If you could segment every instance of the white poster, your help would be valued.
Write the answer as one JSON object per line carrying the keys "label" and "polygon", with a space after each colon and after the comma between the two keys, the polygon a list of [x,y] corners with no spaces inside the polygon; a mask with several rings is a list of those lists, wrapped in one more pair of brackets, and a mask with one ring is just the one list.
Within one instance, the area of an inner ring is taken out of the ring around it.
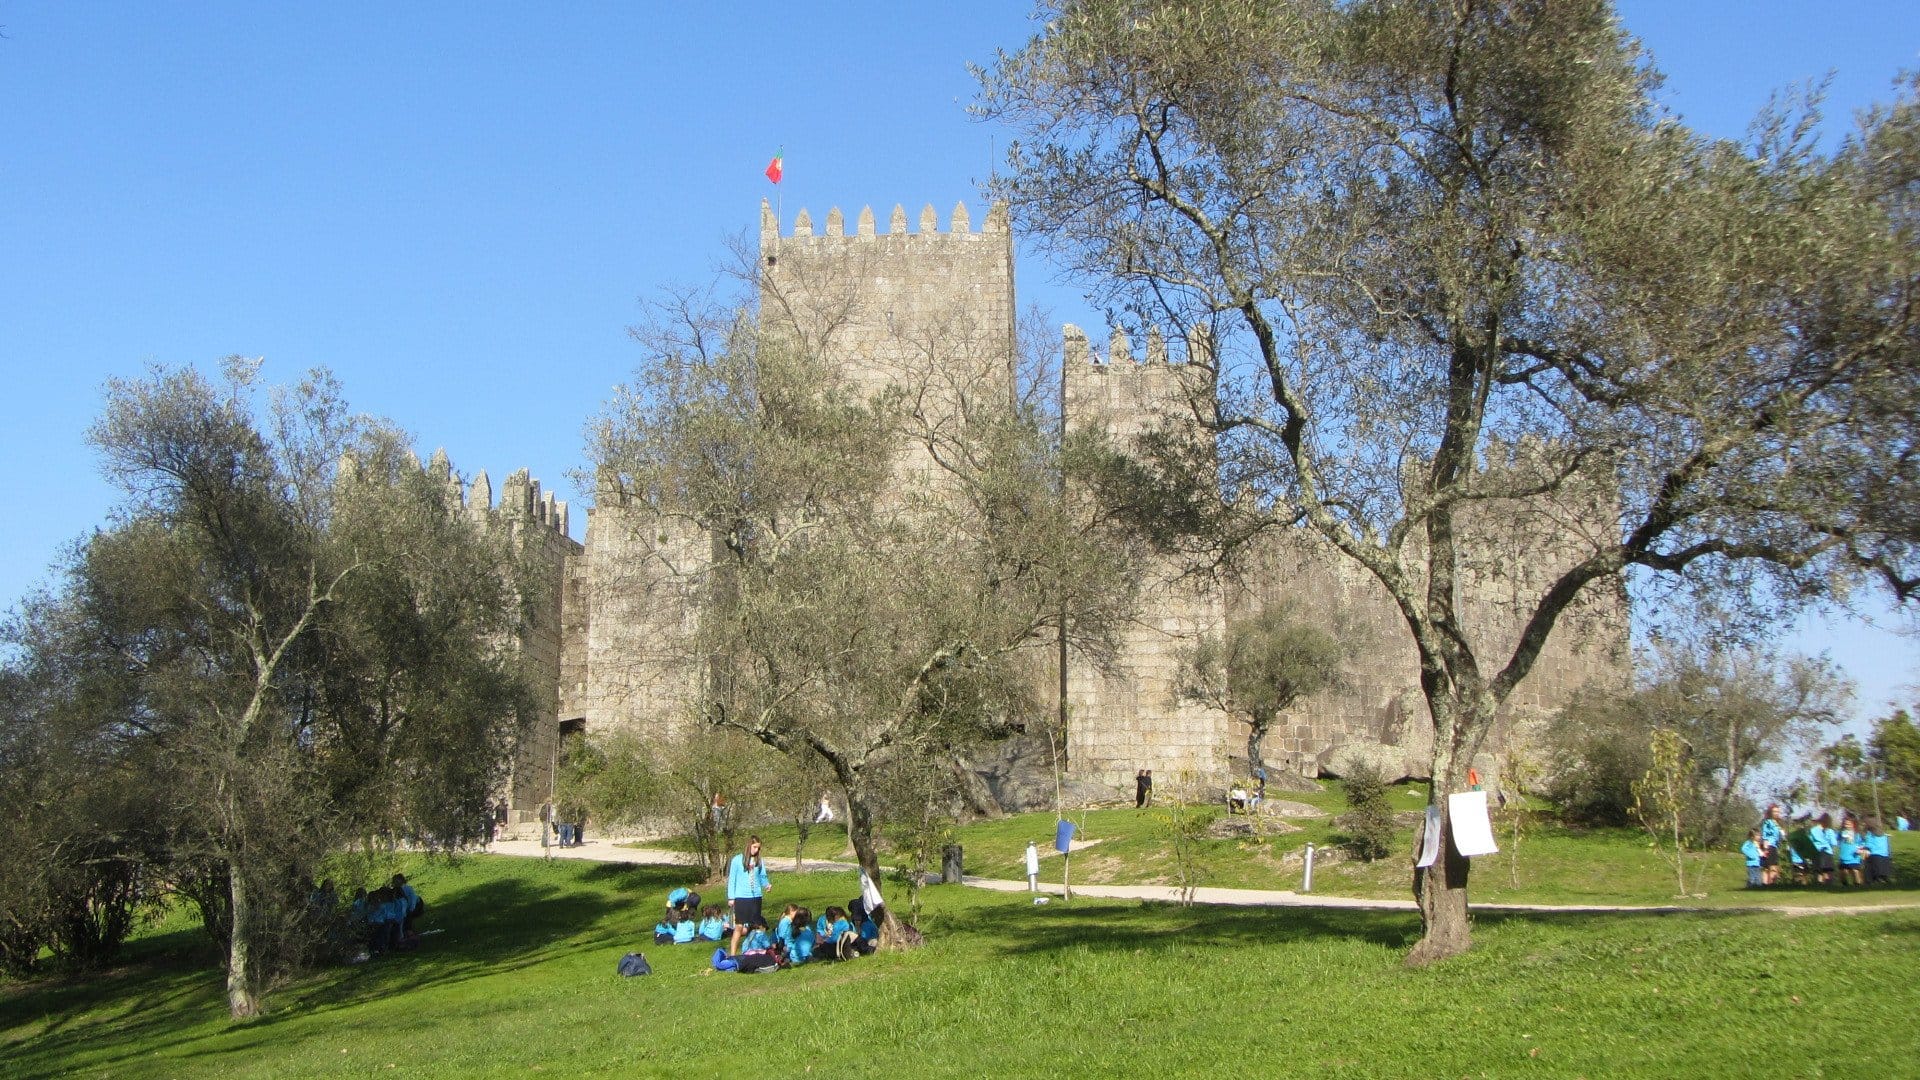
{"label": "white poster", "polygon": [[1438,806],[1430,804],[1426,809],[1425,827],[1423,833],[1422,847],[1416,867],[1423,868],[1432,866],[1437,860],[1440,849],[1441,832]]}
{"label": "white poster", "polygon": [[1473,857],[1497,852],[1488,811],[1486,791],[1470,791],[1449,795],[1449,815],[1454,846],[1462,856]]}
{"label": "white poster", "polygon": [[863,869],[859,874],[859,888],[861,896],[869,911],[875,911],[883,906],[883,901],[879,890]]}

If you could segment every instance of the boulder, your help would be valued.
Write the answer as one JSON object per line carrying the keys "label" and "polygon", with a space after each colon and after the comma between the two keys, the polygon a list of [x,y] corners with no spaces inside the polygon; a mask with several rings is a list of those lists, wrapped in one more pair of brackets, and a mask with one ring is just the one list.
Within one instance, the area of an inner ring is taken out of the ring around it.
{"label": "boulder", "polygon": [[1396,783],[1406,780],[1429,780],[1430,758],[1416,753],[1405,747],[1392,746],[1369,740],[1357,740],[1323,751],[1318,758],[1320,775],[1339,778],[1348,775],[1355,766],[1363,763],[1372,765],[1386,783]]}

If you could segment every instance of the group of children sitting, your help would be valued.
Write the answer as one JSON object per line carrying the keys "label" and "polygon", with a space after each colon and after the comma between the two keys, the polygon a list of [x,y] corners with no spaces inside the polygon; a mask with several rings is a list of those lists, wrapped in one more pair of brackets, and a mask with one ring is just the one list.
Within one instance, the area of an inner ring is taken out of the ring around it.
{"label": "group of children sitting", "polygon": [[[1839,830],[1834,829],[1832,814],[1802,815],[1788,825],[1781,807],[1775,803],[1757,828],[1750,830],[1741,850],[1746,860],[1749,888],[1780,884],[1788,871],[1793,884],[1892,884],[1890,837],[1877,817],[1866,818],[1864,830],[1853,814],[1843,813]],[[1787,865],[1781,865],[1784,851]]]}
{"label": "group of children sitting", "polygon": [[[714,950],[713,969],[749,973],[775,970],[816,960],[842,960],[873,953],[880,937],[876,917],[858,897],[846,907],[830,906],[816,919],[804,905],[788,904],[775,928],[770,933],[763,920],[755,919],[746,925],[737,952],[729,952],[724,945]],[[665,913],[655,928],[655,944],[682,944],[702,941],[718,943],[727,939],[736,929],[729,906],[723,904],[701,907],[699,893],[679,887],[669,894]]]}
{"label": "group of children sitting", "polygon": [[357,889],[347,912],[347,932],[351,938],[364,942],[369,954],[376,955],[393,950],[409,950],[418,946],[420,938],[416,923],[426,908],[425,902],[402,874],[396,873],[388,884],[375,889],[371,894],[363,887]]}

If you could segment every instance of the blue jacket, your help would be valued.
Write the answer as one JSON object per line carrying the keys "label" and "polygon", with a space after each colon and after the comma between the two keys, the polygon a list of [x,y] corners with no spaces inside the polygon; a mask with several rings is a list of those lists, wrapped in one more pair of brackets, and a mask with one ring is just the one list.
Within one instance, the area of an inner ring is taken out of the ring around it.
{"label": "blue jacket", "polygon": [[701,920],[698,925],[698,933],[700,937],[710,941],[720,941],[726,934],[727,927],[724,920],[716,916]]}
{"label": "blue jacket", "polygon": [[735,854],[732,859],[729,868],[727,887],[727,899],[761,898],[769,886],[769,880],[763,859],[751,872],[745,867],[745,854]]}
{"label": "blue jacket", "polygon": [[1860,863],[1861,856],[1858,850],[1862,842],[1861,834],[1850,831],[1843,831],[1838,835],[1837,846],[1839,862],[1844,865],[1856,865]]}
{"label": "blue jacket", "polygon": [[1890,837],[1885,833],[1878,833],[1870,832],[1865,835],[1865,841],[1870,856],[1890,857]]}
{"label": "blue jacket", "polygon": [[764,930],[756,929],[748,933],[743,940],[741,948],[742,952],[764,950],[771,948],[772,942]]}
{"label": "blue jacket", "polygon": [[1835,851],[1837,835],[1834,830],[1816,825],[1809,830],[1809,840],[1816,851],[1830,854]]}
{"label": "blue jacket", "polygon": [[797,933],[793,934],[788,946],[789,963],[796,965],[807,962],[812,956],[815,946],[815,939],[813,933],[807,928],[803,928]]}
{"label": "blue jacket", "polygon": [[1762,857],[1760,844],[1750,839],[1741,845],[1741,852],[1745,857],[1747,867],[1757,867],[1761,865]]}
{"label": "blue jacket", "polygon": [[1783,839],[1785,834],[1780,824],[1769,817],[1763,821],[1759,828],[1762,844],[1771,847],[1777,848]]}

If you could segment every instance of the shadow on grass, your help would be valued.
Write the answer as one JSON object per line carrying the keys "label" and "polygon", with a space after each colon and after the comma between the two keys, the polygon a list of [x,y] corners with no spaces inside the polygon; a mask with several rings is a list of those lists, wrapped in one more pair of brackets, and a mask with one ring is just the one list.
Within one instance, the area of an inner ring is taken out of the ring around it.
{"label": "shadow on grass", "polygon": [[[355,967],[332,969],[283,997],[274,1013],[254,1023],[267,1026],[298,1014],[339,1007],[367,996],[460,982],[524,968],[568,954],[603,949],[610,940],[639,940],[642,918],[651,917],[655,896],[662,897],[686,876],[679,867],[604,863],[561,868],[546,880],[502,877],[468,886],[430,906],[422,928],[443,931],[426,937],[417,952],[391,954]],[[583,933],[618,914],[630,916],[636,925],[586,937]]]}
{"label": "shadow on grass", "polygon": [[939,920],[938,932],[987,935],[1004,943],[1001,950],[1014,954],[1038,954],[1073,948],[1131,952],[1143,948],[1176,948],[1194,945],[1244,947],[1327,938],[1355,939],[1390,948],[1409,948],[1419,935],[1418,916],[1408,912],[1305,908],[1250,908],[1200,905],[1184,908],[1168,903],[1129,901],[1056,901],[1040,919],[1010,920],[1003,906],[960,911]]}
{"label": "shadow on grass", "polygon": [[[79,1020],[93,1019],[95,1011],[107,1007],[130,1015],[159,1014],[170,1006],[181,1005],[183,998],[217,986],[208,962],[216,958],[211,948],[178,947],[167,952],[139,958],[104,969],[84,972],[58,973],[11,985],[0,991],[0,1030],[38,1025],[36,1039],[59,1033]],[[195,938],[198,933],[181,931],[166,937]]]}
{"label": "shadow on grass", "polygon": [[[164,1047],[168,1058],[235,1059],[287,1021],[346,1008],[368,999],[494,976],[584,951],[603,951],[616,942],[639,941],[638,929],[608,925],[616,914],[650,918],[655,900],[685,877],[684,868],[622,864],[572,865],[454,886],[440,899],[426,886],[430,906],[423,928],[443,931],[426,937],[420,950],[386,956],[358,965],[323,969],[272,993],[269,1014],[236,1026],[226,1021],[223,975],[213,949],[187,947],[188,930],[165,936],[180,946],[153,960],[86,977],[14,987],[0,1001],[0,1029],[39,1026],[31,1035],[0,1047],[7,1077],[49,1078],[71,1074],[77,1068],[118,1072]],[[102,1047],[115,1044],[126,1049],[102,1054]]]}

